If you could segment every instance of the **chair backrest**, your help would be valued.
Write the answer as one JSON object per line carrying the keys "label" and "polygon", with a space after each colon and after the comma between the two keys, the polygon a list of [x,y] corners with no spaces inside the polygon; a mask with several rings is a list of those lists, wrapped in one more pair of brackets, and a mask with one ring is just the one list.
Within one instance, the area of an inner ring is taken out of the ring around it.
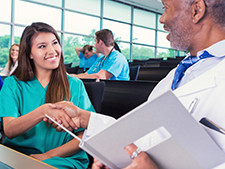
{"label": "chair backrest", "polygon": [[157,81],[158,82],[162,79],[169,73],[172,68],[173,70],[173,67],[141,67],[139,73],[137,80],[153,81]]}
{"label": "chair backrest", "polygon": [[130,69],[130,80],[135,80],[136,81],[137,80],[140,68],[140,65],[136,65],[138,66],[131,66]]}
{"label": "chair backrest", "polygon": [[72,63],[67,63],[69,64],[64,64],[66,68],[70,68],[72,65]]}
{"label": "chair backrest", "polygon": [[88,95],[91,102],[94,107],[96,112],[101,112],[101,108],[104,97],[105,83],[106,82],[95,82],[87,81],[83,81],[84,84]]}
{"label": "chair backrest", "polygon": [[109,80],[100,80],[105,82],[105,86],[104,99],[102,105],[101,114],[109,115],[115,118],[118,118],[122,116],[139,105],[144,102],[148,99],[149,95],[157,83],[158,82],[140,81],[129,81]]}
{"label": "chair backrest", "polygon": [[68,72],[69,74],[72,73],[73,74],[77,74],[78,68],[79,70],[79,66],[75,66],[77,67],[66,67],[67,74]]}

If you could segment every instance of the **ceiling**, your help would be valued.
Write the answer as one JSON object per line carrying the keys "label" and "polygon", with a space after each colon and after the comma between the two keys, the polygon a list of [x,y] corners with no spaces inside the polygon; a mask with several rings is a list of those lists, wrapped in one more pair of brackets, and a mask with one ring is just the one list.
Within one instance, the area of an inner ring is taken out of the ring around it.
{"label": "ceiling", "polygon": [[139,7],[153,11],[157,12],[158,13],[163,13],[163,8],[162,10],[163,4],[162,6],[161,0],[117,0],[128,4],[129,4]]}

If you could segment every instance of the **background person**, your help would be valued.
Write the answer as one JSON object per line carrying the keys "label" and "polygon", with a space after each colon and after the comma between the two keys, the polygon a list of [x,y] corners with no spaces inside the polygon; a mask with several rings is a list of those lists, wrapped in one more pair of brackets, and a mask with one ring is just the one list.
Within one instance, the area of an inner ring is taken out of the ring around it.
{"label": "background person", "polygon": [[99,53],[95,53],[93,49],[94,46],[90,45],[86,45],[82,48],[83,47],[76,47],[75,50],[77,54],[80,59],[79,67],[84,69],[84,71],[88,68],[90,68],[96,60],[100,54]]}
{"label": "background person", "polygon": [[[25,154],[42,161],[57,168],[63,169],[76,168],[87,168],[88,164],[88,158],[86,153],[78,147],[79,142],[67,133],[63,132],[59,133],[53,128],[42,121],[46,114],[56,119],[60,117],[63,125],[70,128],[69,125],[74,126],[74,124],[65,113],[59,110],[55,111],[49,108],[49,104],[64,100],[70,101],[78,106],[78,107],[92,111],[94,110],[83,85],[82,81],[66,74],[62,52],[58,35],[54,28],[44,23],[34,23],[31,25],[26,27],[21,37],[19,57],[19,66],[13,75],[5,79],[3,87],[0,93],[0,116],[3,120],[4,131],[6,136],[3,143],[5,145]],[[81,129],[73,131],[78,137],[82,137],[83,133]]]}
{"label": "background person", "polygon": [[95,43],[96,53],[101,53],[104,55],[99,56],[95,62],[87,72],[81,74],[75,75],[76,77],[81,78],[105,79],[114,80],[128,80],[130,79],[129,74],[129,66],[127,61],[124,55],[114,49],[114,39],[113,35],[111,31],[107,29],[103,29],[95,33]]}
{"label": "background person", "polygon": [[14,71],[17,68],[18,64],[18,58],[19,48],[19,44],[13,44],[10,48],[9,53],[8,62],[5,67],[1,72],[0,75],[3,76],[10,76]]}

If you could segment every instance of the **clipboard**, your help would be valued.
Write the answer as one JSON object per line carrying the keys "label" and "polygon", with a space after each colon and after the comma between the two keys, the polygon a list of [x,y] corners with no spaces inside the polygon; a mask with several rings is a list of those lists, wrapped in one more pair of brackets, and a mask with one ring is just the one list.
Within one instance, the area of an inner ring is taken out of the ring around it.
{"label": "clipboard", "polygon": [[[88,153],[99,160],[107,166],[111,168],[123,168],[130,164],[131,160],[127,153],[125,152],[124,147],[134,142],[138,142],[149,141],[145,138],[159,137],[157,135],[161,135],[161,140],[156,144],[155,142],[148,147],[144,147],[145,151],[158,166],[160,169],[209,169],[219,165],[225,162],[225,154],[216,144],[200,125],[188,112],[182,104],[172,92],[168,91],[154,100],[146,102],[139,106],[120,118],[113,124],[96,134],[80,142],[80,147]],[[139,139],[145,137],[143,140]]]}

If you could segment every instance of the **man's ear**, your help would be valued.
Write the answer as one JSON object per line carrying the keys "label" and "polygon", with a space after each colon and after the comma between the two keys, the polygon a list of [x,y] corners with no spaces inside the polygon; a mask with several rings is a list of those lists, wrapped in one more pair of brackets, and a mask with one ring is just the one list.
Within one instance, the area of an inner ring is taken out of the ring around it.
{"label": "man's ear", "polygon": [[206,5],[204,1],[205,0],[194,0],[193,4],[192,5],[192,15],[193,23],[195,23],[195,24],[199,22],[203,17],[204,19],[204,17],[206,13]]}
{"label": "man's ear", "polygon": [[103,41],[100,39],[99,42],[100,45],[104,45],[103,44],[105,45]]}

